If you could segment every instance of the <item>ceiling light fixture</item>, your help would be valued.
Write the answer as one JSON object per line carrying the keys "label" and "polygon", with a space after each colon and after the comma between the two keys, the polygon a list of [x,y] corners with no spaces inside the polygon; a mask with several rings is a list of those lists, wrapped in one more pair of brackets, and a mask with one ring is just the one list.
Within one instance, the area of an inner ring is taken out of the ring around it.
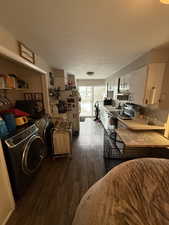
{"label": "ceiling light fixture", "polygon": [[90,71],[86,73],[89,77],[90,76],[95,75],[93,74],[95,73]]}
{"label": "ceiling light fixture", "polygon": [[169,0],[160,0],[161,3],[165,4],[169,4]]}

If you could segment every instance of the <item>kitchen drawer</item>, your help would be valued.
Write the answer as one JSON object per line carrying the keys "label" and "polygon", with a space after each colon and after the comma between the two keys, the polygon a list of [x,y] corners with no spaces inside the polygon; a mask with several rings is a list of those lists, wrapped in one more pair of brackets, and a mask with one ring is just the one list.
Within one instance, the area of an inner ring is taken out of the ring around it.
{"label": "kitchen drawer", "polygon": [[150,148],[145,148],[147,149],[143,148],[127,148],[127,147],[123,149],[123,154],[122,152],[123,158],[132,158],[147,157],[151,157],[151,154],[152,152]]}
{"label": "kitchen drawer", "polygon": [[147,148],[133,147],[129,147],[125,146],[124,142],[121,139],[119,135],[116,135],[116,146],[121,154],[121,158],[130,158],[147,157],[151,157],[152,153],[152,148]]}

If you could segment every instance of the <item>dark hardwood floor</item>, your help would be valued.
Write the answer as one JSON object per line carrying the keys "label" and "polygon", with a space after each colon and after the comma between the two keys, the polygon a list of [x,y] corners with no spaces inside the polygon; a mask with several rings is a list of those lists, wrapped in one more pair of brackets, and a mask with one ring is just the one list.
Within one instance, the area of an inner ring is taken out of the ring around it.
{"label": "dark hardwood floor", "polygon": [[72,159],[65,158],[55,159],[56,160],[49,159],[45,160],[41,169],[35,178],[33,182],[21,200],[18,201],[16,205],[16,209],[6,225],[71,225],[75,212],[80,200],[84,194],[89,188],[92,185],[105,174],[105,165],[103,157],[103,129],[101,125],[89,119],[87,119],[81,123],[81,128],[79,137],[75,138],[73,145],[73,155]]}

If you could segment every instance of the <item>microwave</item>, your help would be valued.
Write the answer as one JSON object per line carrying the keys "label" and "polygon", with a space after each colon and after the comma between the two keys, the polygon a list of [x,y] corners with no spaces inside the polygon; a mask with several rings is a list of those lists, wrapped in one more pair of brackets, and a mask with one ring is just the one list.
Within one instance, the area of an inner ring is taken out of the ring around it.
{"label": "microwave", "polygon": [[116,98],[118,99],[116,100],[123,101],[130,101],[130,95],[128,94],[117,94]]}

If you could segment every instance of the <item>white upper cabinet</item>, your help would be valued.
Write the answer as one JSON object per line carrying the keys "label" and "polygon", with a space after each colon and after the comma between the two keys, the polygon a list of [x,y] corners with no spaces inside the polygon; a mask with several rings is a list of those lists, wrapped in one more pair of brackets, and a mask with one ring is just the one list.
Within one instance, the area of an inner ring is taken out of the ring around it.
{"label": "white upper cabinet", "polygon": [[144,104],[145,92],[146,83],[147,77],[147,67],[148,66],[144,67],[138,70],[131,73],[130,82],[130,91],[132,103],[133,101],[135,104],[142,105]]}
{"label": "white upper cabinet", "polygon": [[145,104],[158,104],[160,103],[160,99],[161,95],[162,87],[164,76],[166,64],[164,63],[153,63],[148,66],[148,77],[146,85],[145,100]]}
{"label": "white upper cabinet", "polygon": [[118,82],[119,78],[116,77],[114,80],[114,94],[116,95],[118,92]]}
{"label": "white upper cabinet", "polygon": [[164,63],[152,63],[154,64],[150,64],[147,66],[143,67],[138,70],[134,71],[131,73],[130,82],[130,86],[131,100],[136,104],[143,105],[150,104],[155,105],[159,105],[160,101],[161,91],[162,87],[166,64]]}
{"label": "white upper cabinet", "polygon": [[116,93],[117,95],[118,87],[118,78],[113,78],[107,82],[107,86],[109,91],[113,91],[115,96]]}
{"label": "white upper cabinet", "polygon": [[130,88],[130,84],[131,74],[127,74],[127,75],[120,77],[120,87],[119,88],[121,93],[125,93],[129,92]]}

